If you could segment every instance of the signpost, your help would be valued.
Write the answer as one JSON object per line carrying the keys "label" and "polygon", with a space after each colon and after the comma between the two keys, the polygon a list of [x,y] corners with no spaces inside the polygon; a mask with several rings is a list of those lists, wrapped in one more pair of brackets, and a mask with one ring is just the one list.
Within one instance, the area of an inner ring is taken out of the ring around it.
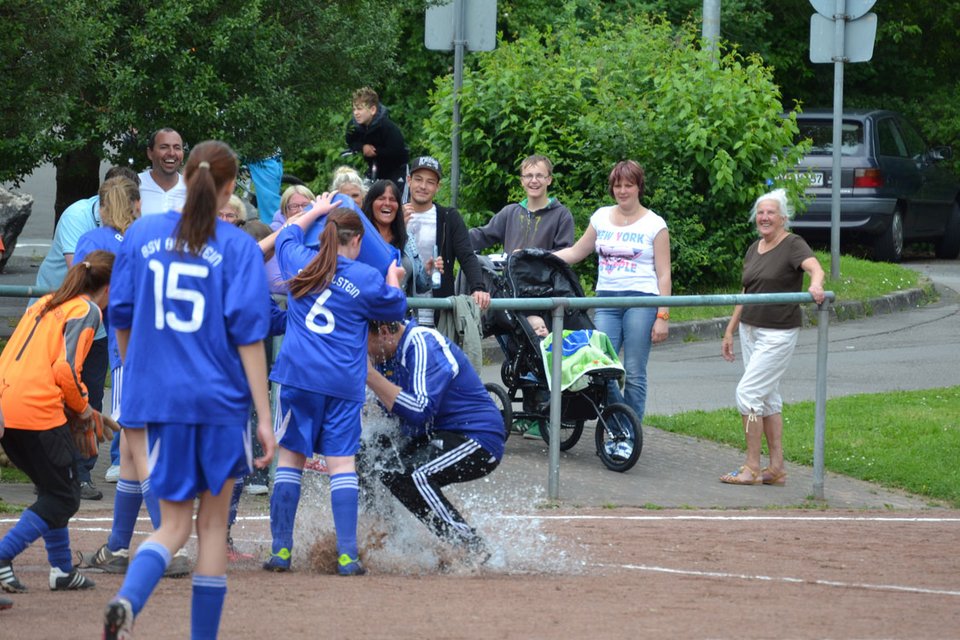
{"label": "signpost", "polygon": [[460,112],[459,107],[459,94],[462,86],[463,56],[466,48],[472,51],[489,51],[494,49],[496,44],[496,0],[451,0],[444,4],[428,7],[425,19],[425,47],[431,50],[454,51],[453,125],[452,130],[452,146],[450,172],[451,188],[451,206],[457,207],[459,181]]}
{"label": "signpost", "polygon": [[831,218],[831,279],[837,279],[840,274],[839,244],[840,226],[841,154],[841,136],[843,101],[843,83],[844,63],[869,61],[872,57],[877,25],[877,15],[868,12],[877,0],[809,0],[817,13],[811,16],[810,47],[810,58],[813,63],[834,63],[834,90],[833,113]]}

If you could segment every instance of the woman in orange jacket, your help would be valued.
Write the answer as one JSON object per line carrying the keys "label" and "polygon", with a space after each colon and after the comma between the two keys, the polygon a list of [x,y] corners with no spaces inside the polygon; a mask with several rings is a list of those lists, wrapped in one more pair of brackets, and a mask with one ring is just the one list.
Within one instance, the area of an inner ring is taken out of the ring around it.
{"label": "woman in orange jacket", "polygon": [[81,381],[81,370],[108,301],[113,254],[95,250],[71,268],[59,289],[44,297],[28,308],[0,356],[0,442],[12,462],[28,476],[38,489],[38,497],[0,541],[0,588],[14,594],[28,590],[12,571],[12,560],[39,537],[43,536],[50,565],[49,584],[51,590],[70,590],[91,588],[95,583],[73,568],[67,524],[80,505],[80,488],[74,456],[76,446],[67,422],[66,407],[85,421],[92,417],[85,387]]}

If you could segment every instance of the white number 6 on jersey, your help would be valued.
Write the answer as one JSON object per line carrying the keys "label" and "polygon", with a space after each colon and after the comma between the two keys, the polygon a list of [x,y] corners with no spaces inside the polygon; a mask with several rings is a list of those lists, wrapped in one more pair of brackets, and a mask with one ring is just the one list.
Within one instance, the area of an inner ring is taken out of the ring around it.
{"label": "white number 6 on jersey", "polygon": [[[332,312],[323,305],[329,298],[332,293],[330,289],[326,289],[317,299],[307,316],[305,320],[305,324],[308,329],[313,332],[322,335],[332,333],[335,327],[335,318]],[[317,324],[318,316],[322,318],[323,324]]]}

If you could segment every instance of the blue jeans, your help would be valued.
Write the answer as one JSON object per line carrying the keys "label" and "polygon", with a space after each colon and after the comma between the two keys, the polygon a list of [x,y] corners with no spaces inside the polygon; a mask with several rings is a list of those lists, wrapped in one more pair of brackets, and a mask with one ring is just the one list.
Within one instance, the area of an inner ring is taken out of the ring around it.
{"label": "blue jeans", "polygon": [[[87,388],[89,402],[92,408],[101,412],[106,378],[109,368],[108,339],[104,337],[93,341],[88,354],[83,363],[81,374],[81,379]],[[87,458],[75,450],[74,455],[77,465],[78,479],[82,482],[91,482],[91,472],[98,460],[97,455]]]}
{"label": "blue jeans", "polygon": [[[657,311],[657,307],[624,307],[622,308],[598,308],[594,318],[597,329],[607,334],[617,352],[623,351],[623,363],[626,374],[625,397],[614,382],[610,384],[609,402],[624,402],[636,411],[642,422],[644,416],[647,387],[646,369],[652,342],[651,333]],[[637,292],[597,291],[596,297],[628,297],[653,295]]]}

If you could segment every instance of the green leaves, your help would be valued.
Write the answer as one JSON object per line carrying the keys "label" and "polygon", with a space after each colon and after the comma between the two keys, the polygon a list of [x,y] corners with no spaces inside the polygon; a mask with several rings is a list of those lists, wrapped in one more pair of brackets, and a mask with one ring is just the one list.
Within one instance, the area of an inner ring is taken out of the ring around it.
{"label": "green leaves", "polygon": [[[727,52],[717,63],[698,47],[695,29],[675,28],[662,20],[641,15],[612,24],[599,20],[588,34],[569,24],[544,33],[532,29],[512,42],[500,42],[496,51],[472,56],[475,65],[465,70],[461,104],[461,205],[470,220],[480,224],[507,202],[521,197],[517,178],[519,162],[528,155],[542,152],[555,162],[553,191],[574,213],[580,233],[596,207],[609,203],[606,178],[615,161],[633,157],[647,168],[646,203],[669,221],[673,243],[675,292],[705,290],[728,282],[754,232],[746,221],[751,202],[766,189],[766,181],[784,173],[801,157],[793,148],[794,120],[781,118],[780,92],[760,59]],[[423,126],[430,152],[449,159],[452,104],[451,79],[446,77],[431,96],[431,117]],[[578,267],[589,289],[596,268],[587,261]]]}

